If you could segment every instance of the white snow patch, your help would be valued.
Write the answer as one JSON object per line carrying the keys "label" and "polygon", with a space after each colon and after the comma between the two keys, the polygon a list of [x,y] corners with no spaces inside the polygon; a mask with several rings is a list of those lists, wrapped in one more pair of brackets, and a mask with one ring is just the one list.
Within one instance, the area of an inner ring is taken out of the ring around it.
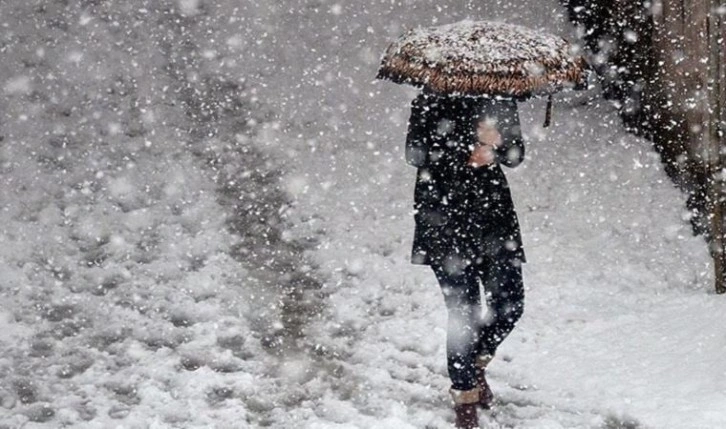
{"label": "white snow patch", "polygon": [[16,76],[6,81],[4,88],[4,92],[11,95],[28,94],[32,89],[31,78],[28,76]]}

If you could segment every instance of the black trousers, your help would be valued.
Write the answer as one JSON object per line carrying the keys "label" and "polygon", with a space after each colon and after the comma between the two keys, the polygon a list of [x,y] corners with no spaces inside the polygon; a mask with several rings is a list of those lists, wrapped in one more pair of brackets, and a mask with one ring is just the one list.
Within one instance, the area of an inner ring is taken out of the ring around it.
{"label": "black trousers", "polygon": [[[520,260],[506,258],[498,260],[486,260],[479,264],[472,264],[462,268],[444,264],[431,266],[440,284],[448,311],[447,346],[447,359],[449,375],[452,381],[452,388],[459,390],[469,390],[476,387],[475,368],[476,357],[483,354],[494,355],[498,347],[511,331],[523,313],[524,301],[524,291]],[[480,286],[486,293],[487,312],[482,311]]]}

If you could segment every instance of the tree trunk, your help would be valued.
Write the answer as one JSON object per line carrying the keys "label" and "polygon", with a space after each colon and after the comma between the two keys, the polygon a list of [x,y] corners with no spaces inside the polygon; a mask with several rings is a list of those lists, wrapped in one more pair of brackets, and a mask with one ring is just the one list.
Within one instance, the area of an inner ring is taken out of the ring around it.
{"label": "tree trunk", "polygon": [[724,215],[726,202],[724,198],[723,158],[721,154],[724,141],[723,135],[725,82],[724,73],[725,64],[724,57],[724,32],[723,17],[719,12],[721,7],[720,0],[711,0],[708,22],[709,65],[708,70],[709,114],[708,129],[709,202],[712,208],[711,218],[713,235],[712,252],[714,258],[715,280],[716,292],[720,294],[726,293],[726,282],[724,270],[726,269],[726,250],[724,246]]}
{"label": "tree trunk", "polygon": [[629,130],[650,139],[661,155],[667,173],[688,195],[687,205],[691,213],[691,222],[696,233],[703,234],[709,244],[713,258],[717,293],[726,293],[726,254],[725,247],[726,184],[723,171],[724,132],[726,128],[726,73],[726,48],[725,0],[560,0],[568,9],[572,21],[582,27],[585,40],[594,57],[595,67],[602,78],[605,97],[619,100],[620,114]]}

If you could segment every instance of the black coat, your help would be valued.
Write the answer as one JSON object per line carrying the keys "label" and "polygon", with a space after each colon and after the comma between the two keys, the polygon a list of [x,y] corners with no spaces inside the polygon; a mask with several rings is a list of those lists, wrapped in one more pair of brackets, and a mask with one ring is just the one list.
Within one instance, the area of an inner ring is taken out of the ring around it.
{"label": "black coat", "polygon": [[[516,104],[514,100],[494,100],[481,97],[441,96],[423,92],[413,101],[406,144],[406,162],[418,168],[414,195],[415,231],[411,261],[415,264],[468,263],[496,262],[505,259],[515,262],[525,262],[519,225],[506,178],[500,166],[516,167],[524,159],[524,150]],[[478,168],[467,166],[467,161],[477,141],[476,130],[478,122],[483,119],[494,120],[502,138],[502,144],[496,151],[497,162]]]}

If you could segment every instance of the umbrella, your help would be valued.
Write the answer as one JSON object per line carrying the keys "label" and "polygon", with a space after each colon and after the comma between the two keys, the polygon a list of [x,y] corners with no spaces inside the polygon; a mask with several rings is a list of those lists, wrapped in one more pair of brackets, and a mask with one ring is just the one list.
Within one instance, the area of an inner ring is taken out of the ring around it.
{"label": "umbrella", "polygon": [[[456,23],[434,27],[412,29],[401,36],[389,46],[383,57],[377,78],[424,87],[434,92],[446,94],[485,95],[524,98],[539,95],[550,95],[563,89],[585,87],[589,67],[583,57],[576,54],[570,44],[560,37],[520,26],[498,22],[474,21],[466,20]],[[552,104],[548,103],[548,118]]]}

